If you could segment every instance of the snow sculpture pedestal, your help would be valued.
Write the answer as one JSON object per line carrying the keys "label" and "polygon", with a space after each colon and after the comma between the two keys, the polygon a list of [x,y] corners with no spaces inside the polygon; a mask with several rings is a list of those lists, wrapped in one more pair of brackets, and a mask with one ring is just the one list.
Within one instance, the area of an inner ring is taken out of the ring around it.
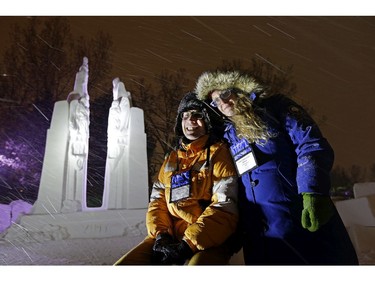
{"label": "snow sculpture pedestal", "polygon": [[18,226],[14,226],[12,231],[8,231],[5,238],[11,241],[21,240],[25,242],[40,242],[52,240],[60,240],[80,238],[104,238],[121,236],[138,237],[137,242],[142,240],[147,234],[145,224],[145,209],[139,209],[137,210],[114,210],[87,212],[62,213],[51,215],[35,215],[31,214],[22,216]]}
{"label": "snow sculpture pedestal", "polygon": [[112,265],[124,254],[142,241],[147,234],[145,224],[145,208],[135,210],[117,210],[65,213],[50,215],[24,215],[5,232],[0,234],[0,265]]}

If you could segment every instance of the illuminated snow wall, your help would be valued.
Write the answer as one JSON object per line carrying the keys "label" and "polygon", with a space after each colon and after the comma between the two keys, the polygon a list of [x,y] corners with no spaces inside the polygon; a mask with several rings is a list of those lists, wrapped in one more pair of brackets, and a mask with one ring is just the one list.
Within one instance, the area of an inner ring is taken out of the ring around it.
{"label": "illuminated snow wall", "polygon": [[74,90],[69,95],[66,101],[59,101],[55,103],[50,129],[47,132],[46,146],[38,197],[32,209],[32,214],[68,213],[95,210],[120,209],[139,209],[147,207],[148,199],[148,181],[146,145],[146,135],[144,131],[144,125],[143,110],[132,106],[130,93],[126,91],[124,84],[117,78],[113,80],[113,102],[109,110],[108,125],[108,135],[106,167],[104,183],[102,206],[95,208],[88,208],[86,203],[87,189],[87,163],[89,147],[89,118],[90,114],[89,97],[87,90],[88,78],[88,59],[84,58],[83,63],[76,75]]}

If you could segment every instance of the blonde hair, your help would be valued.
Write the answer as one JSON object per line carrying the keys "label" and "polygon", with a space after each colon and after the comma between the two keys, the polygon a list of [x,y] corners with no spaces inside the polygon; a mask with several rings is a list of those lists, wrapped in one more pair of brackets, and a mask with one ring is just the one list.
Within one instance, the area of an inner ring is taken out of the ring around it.
{"label": "blonde hair", "polygon": [[255,111],[254,106],[248,95],[253,92],[261,92],[260,98],[265,98],[266,96],[270,96],[254,78],[236,71],[230,71],[226,72],[218,71],[213,72],[204,72],[198,79],[195,90],[200,100],[207,100],[214,90],[222,91],[230,89],[237,89],[236,94],[238,98],[235,104],[235,115],[229,118],[234,124],[238,136],[245,138],[251,143],[254,142],[261,144],[267,142],[273,135],[268,130],[266,124]]}
{"label": "blonde hair", "polygon": [[242,138],[246,138],[250,143],[254,142],[259,144],[266,143],[273,135],[269,132],[266,124],[259,116],[255,111],[254,104],[250,101],[248,96],[243,93],[237,93],[237,99],[235,103],[235,115],[229,118],[234,124],[236,131],[237,135]]}

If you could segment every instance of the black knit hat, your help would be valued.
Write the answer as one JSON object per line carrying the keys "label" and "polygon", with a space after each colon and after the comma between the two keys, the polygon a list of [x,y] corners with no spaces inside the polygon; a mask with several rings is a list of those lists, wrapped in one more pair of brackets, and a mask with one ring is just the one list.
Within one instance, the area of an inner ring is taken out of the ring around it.
{"label": "black knit hat", "polygon": [[191,110],[197,110],[203,113],[204,117],[204,121],[208,132],[209,130],[210,132],[211,126],[210,119],[205,104],[197,98],[197,95],[193,92],[189,92],[182,98],[178,107],[176,121],[174,130],[177,137],[181,137],[184,136],[181,121],[182,123],[181,113],[184,112]]}
{"label": "black knit hat", "polygon": [[198,99],[196,94],[193,92],[189,92],[181,99],[177,112],[179,114],[186,111],[195,109],[196,110],[201,110],[204,108],[204,104]]}

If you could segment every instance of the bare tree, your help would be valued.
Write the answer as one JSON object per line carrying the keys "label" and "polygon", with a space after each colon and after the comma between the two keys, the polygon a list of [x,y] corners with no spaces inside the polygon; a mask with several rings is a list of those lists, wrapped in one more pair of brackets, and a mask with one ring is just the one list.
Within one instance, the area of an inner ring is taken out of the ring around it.
{"label": "bare tree", "polygon": [[174,129],[178,105],[181,99],[187,91],[188,83],[185,69],[180,69],[173,73],[165,71],[156,76],[156,80],[152,84],[146,85],[144,78],[137,82],[140,98],[134,101],[141,104],[145,115],[145,124],[147,135],[149,173],[151,182],[156,175],[163,161],[165,156],[173,147],[175,143]]}
{"label": "bare tree", "polygon": [[368,177],[370,181],[375,181],[375,163],[374,163],[370,166],[369,171],[369,175]]}
{"label": "bare tree", "polygon": [[109,50],[112,45],[111,38],[107,35],[99,32],[94,38],[89,41],[83,37],[76,39],[71,35],[68,19],[64,17],[52,17],[44,18],[32,17],[24,28],[16,24],[11,33],[11,44],[4,54],[4,58],[3,71],[8,78],[8,90],[1,93],[5,99],[16,101],[20,104],[31,104],[37,101],[44,100],[55,101],[65,97],[71,91],[74,80],[72,73],[76,73],[77,69],[80,66],[83,56],[89,57],[90,71],[90,79],[89,88],[93,85],[98,84],[111,69]]}
{"label": "bare tree", "polygon": [[352,165],[350,168],[350,177],[352,184],[362,181],[364,176],[364,171],[360,166],[356,165]]}
{"label": "bare tree", "polygon": [[157,135],[155,132],[156,129],[153,127],[152,122],[154,107],[153,105],[156,99],[152,93],[153,91],[151,85],[146,83],[144,78],[142,78],[137,81],[133,81],[136,85],[135,90],[130,90],[132,93],[132,98],[133,106],[138,106],[144,110],[145,128],[146,133],[147,137],[147,150],[148,168],[148,172],[149,186],[152,186],[153,179],[161,165],[160,159],[162,156],[157,150]]}
{"label": "bare tree", "polygon": [[[0,94],[0,195],[0,203],[9,202],[18,198],[33,202],[36,197],[38,189],[45,145],[46,133],[51,119],[54,102],[66,98],[73,88],[75,78],[74,76],[82,62],[84,56],[89,57],[90,73],[89,94],[93,106],[96,99],[111,92],[100,84],[111,70],[111,60],[109,51],[112,45],[111,37],[103,33],[99,33],[91,39],[72,37],[68,21],[65,17],[50,17],[44,18],[32,17],[26,26],[15,25],[11,34],[11,44],[4,54],[4,60],[1,65]],[[99,154],[91,148],[89,156],[95,155]],[[98,123],[94,113],[91,117],[94,122]],[[90,145],[97,140],[93,136],[90,140]],[[100,127],[92,126],[93,130]],[[97,146],[100,151],[102,146]],[[104,92],[101,88],[105,88]]]}

